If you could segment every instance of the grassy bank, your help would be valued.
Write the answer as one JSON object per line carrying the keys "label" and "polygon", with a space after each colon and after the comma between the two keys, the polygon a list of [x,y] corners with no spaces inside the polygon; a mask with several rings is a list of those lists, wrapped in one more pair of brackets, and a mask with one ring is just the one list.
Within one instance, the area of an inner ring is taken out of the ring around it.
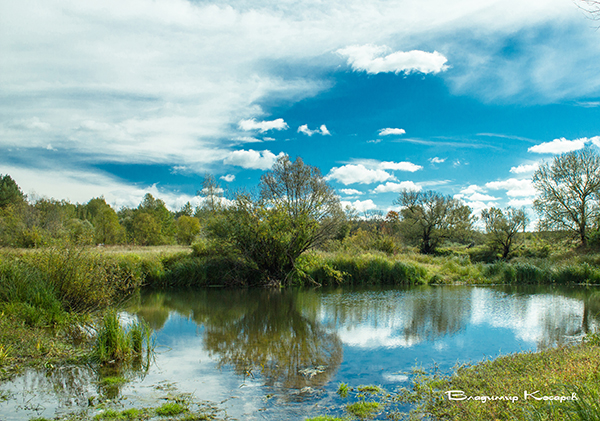
{"label": "grassy bank", "polygon": [[548,349],[540,352],[530,352],[509,355],[459,368],[453,376],[430,375],[425,373],[418,374],[414,389],[403,394],[401,399],[419,403],[414,415],[428,414],[438,420],[540,420],[600,420],[600,337],[593,334],[587,342],[574,346]]}
{"label": "grassy bank", "polygon": [[[365,386],[351,387],[343,383],[339,385],[338,394],[348,402],[334,412],[344,411],[343,417],[324,415],[308,419],[306,421],[334,421],[376,419],[408,420],[431,419],[437,420],[486,421],[520,420],[531,421],[562,420],[587,421],[600,419],[600,336],[592,335],[588,341],[574,346],[549,349],[544,351],[513,354],[458,368],[453,375],[448,376],[415,369],[413,388],[394,391],[386,391],[377,386]],[[401,406],[411,404],[415,407],[408,413],[402,411]]]}

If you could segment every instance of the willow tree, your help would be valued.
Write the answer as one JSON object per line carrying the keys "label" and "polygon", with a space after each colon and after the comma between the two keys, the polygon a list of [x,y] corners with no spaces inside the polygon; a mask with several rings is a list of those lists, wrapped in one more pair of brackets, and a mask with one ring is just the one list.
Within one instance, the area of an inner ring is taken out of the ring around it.
{"label": "willow tree", "polygon": [[597,226],[600,219],[600,156],[589,147],[582,150],[566,153],[555,157],[553,161],[542,164],[532,177],[533,184],[538,193],[538,197],[534,202],[534,208],[541,215],[540,228],[563,230],[571,232],[579,238],[581,245],[586,246],[590,227]]}

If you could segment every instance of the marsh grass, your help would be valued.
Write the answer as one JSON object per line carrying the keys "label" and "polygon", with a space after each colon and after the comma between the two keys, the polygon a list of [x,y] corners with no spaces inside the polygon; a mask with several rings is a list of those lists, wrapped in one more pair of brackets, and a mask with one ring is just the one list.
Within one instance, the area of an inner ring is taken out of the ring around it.
{"label": "marsh grass", "polygon": [[127,329],[122,325],[117,314],[114,310],[108,310],[102,319],[102,323],[98,330],[96,341],[93,352],[93,360],[101,364],[109,364],[127,362],[134,360],[141,360],[146,350],[146,359],[150,359],[154,347],[152,339],[152,331],[144,321],[135,321]]}

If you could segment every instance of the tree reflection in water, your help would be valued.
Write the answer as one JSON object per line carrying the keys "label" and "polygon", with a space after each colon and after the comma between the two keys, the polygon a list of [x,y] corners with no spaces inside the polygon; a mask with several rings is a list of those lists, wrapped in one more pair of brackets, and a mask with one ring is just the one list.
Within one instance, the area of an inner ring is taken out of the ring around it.
{"label": "tree reflection in water", "polygon": [[[337,335],[328,331],[316,321],[320,298],[319,294],[291,289],[283,290],[205,290],[190,292],[171,293],[167,296],[157,293],[145,296],[136,314],[143,315],[147,322],[156,327],[164,317],[164,311],[152,310],[160,301],[163,309],[168,308],[190,317],[199,325],[204,325],[203,339],[205,348],[218,362],[220,366],[231,366],[238,375],[258,378],[260,375],[266,385],[290,389],[314,388],[324,385],[338,369],[342,360],[342,344]],[[146,319],[147,315],[160,316]]]}

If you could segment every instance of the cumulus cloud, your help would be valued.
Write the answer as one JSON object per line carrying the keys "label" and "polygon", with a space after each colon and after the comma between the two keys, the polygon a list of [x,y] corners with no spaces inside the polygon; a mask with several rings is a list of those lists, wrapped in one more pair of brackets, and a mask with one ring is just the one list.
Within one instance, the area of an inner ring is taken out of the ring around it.
{"label": "cumulus cloud", "polygon": [[399,183],[389,182],[385,183],[378,186],[372,191],[375,193],[381,193],[394,192],[398,193],[404,190],[419,191],[422,189],[420,185],[418,185],[411,181],[403,181]]}
{"label": "cumulus cloud", "polygon": [[311,136],[315,134],[326,135],[330,135],[330,133],[325,124],[321,125],[319,129],[313,130],[309,129],[307,124],[304,124],[299,127],[297,131],[299,133],[303,133],[309,136]]}
{"label": "cumulus cloud", "polygon": [[446,161],[446,158],[433,157],[428,160],[433,164],[440,164]]}
{"label": "cumulus cloud", "polygon": [[397,128],[385,128],[379,130],[379,136],[398,135],[402,135],[406,133],[407,132],[403,129]]}
{"label": "cumulus cloud", "polygon": [[537,193],[530,179],[517,179],[511,178],[503,181],[499,181],[489,182],[485,184],[485,187],[494,190],[506,190],[509,197],[520,197],[533,196]]}
{"label": "cumulus cloud", "polygon": [[360,191],[355,189],[339,189],[339,191],[346,195],[361,195],[364,193]]}
{"label": "cumulus cloud", "polygon": [[248,120],[242,120],[238,123],[238,127],[242,130],[246,131],[257,130],[262,133],[271,130],[284,130],[288,129],[288,125],[281,117],[275,120],[269,121],[257,121],[253,118]]}
{"label": "cumulus cloud", "polygon": [[349,206],[350,207],[360,212],[365,212],[365,211],[377,209],[377,204],[376,206],[372,199],[368,199],[363,201],[357,200],[353,202],[347,201],[341,201],[341,204],[344,208]]}
{"label": "cumulus cloud", "polygon": [[239,166],[248,169],[259,169],[266,170],[270,168],[279,157],[285,156],[286,155],[282,152],[277,155],[273,154],[270,150],[256,151],[251,149],[249,150],[238,150],[229,153],[223,161],[223,164]]}
{"label": "cumulus cloud", "polygon": [[523,164],[516,167],[512,167],[510,170],[511,173],[518,174],[528,173],[536,171],[539,167],[539,163],[534,163],[532,164]]}
{"label": "cumulus cloud", "polygon": [[579,150],[584,148],[589,139],[585,138],[578,139],[572,140],[568,140],[564,138],[556,139],[550,142],[545,142],[541,144],[533,146],[528,149],[529,152],[544,154],[560,154],[573,151]]}
{"label": "cumulus cloud", "polygon": [[235,179],[235,175],[231,174],[227,174],[227,175],[222,176],[219,178],[227,182],[233,182]]}
{"label": "cumulus cloud", "polygon": [[415,72],[427,74],[432,73],[438,73],[447,69],[446,63],[448,59],[436,51],[432,53],[416,50],[405,52],[401,51],[393,52],[386,46],[369,45],[356,45],[337,50],[337,53],[347,58],[348,64],[356,71],[364,71],[370,74],[387,73],[389,72],[409,74]]}
{"label": "cumulus cloud", "polygon": [[341,167],[333,167],[329,173],[325,178],[327,180],[334,180],[346,185],[357,183],[364,184],[370,184],[376,182],[382,182],[396,178],[393,175],[380,169],[369,169],[361,164],[356,165],[352,164],[348,164]]}

